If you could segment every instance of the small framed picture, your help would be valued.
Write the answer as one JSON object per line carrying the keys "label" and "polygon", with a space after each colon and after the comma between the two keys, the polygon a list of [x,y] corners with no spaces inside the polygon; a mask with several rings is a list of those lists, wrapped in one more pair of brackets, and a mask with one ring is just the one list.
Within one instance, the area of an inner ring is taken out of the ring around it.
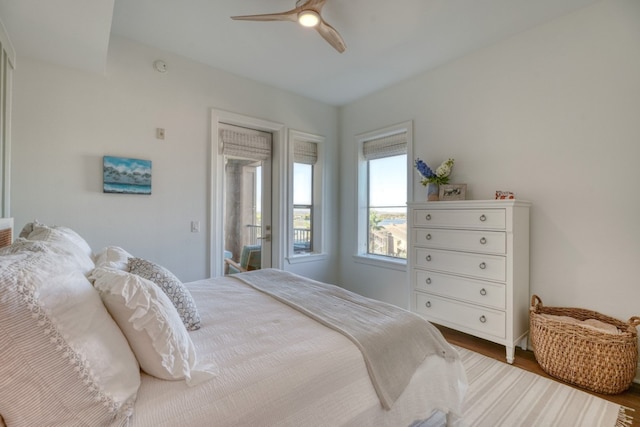
{"label": "small framed picture", "polygon": [[439,201],[461,200],[465,200],[466,194],[466,184],[444,184],[439,186]]}

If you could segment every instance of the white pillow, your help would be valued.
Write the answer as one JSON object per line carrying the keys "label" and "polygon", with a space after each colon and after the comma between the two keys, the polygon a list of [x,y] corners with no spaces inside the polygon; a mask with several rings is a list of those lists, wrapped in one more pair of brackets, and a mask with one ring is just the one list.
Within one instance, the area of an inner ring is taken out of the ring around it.
{"label": "white pillow", "polygon": [[128,262],[129,258],[133,258],[133,256],[121,247],[113,246],[108,246],[97,253],[95,257],[95,264],[96,268],[102,267],[113,268],[124,271],[128,271]]}
{"label": "white pillow", "polygon": [[192,386],[214,377],[217,373],[217,368],[213,363],[201,364],[197,362],[195,348],[175,308],[165,293],[154,283],[137,275],[111,268],[96,268],[89,278],[94,280],[94,287],[98,290],[105,305],[127,338],[143,370],[152,376],[167,380],[178,380],[185,379],[188,385]]}
{"label": "white pillow", "polygon": [[[39,222],[37,220],[32,223],[25,225],[19,237],[24,237],[30,240],[64,241],[73,244],[87,256],[92,257],[92,250],[89,244],[77,233],[68,227],[60,226],[48,226]],[[26,230],[30,230],[25,237],[23,235]]]}
{"label": "white pillow", "polygon": [[75,261],[78,267],[84,274],[88,274],[95,266],[91,248],[85,240],[74,231],[66,227],[58,226],[49,227],[36,221],[25,226],[19,236],[32,241],[42,241],[50,243],[54,251],[71,258]]}
{"label": "white pillow", "polygon": [[50,246],[47,242],[26,240],[28,239],[18,237],[20,238],[15,239],[13,243],[0,249],[0,256],[5,255],[15,254],[21,252],[42,252],[47,251],[51,252]]}
{"label": "white pillow", "polygon": [[132,413],[140,379],[139,366],[124,336],[103,305],[98,293],[71,260],[50,249],[50,245],[39,243],[36,251],[26,250],[0,257],[0,344],[0,379],[0,412],[8,425],[94,425],[125,424]]}

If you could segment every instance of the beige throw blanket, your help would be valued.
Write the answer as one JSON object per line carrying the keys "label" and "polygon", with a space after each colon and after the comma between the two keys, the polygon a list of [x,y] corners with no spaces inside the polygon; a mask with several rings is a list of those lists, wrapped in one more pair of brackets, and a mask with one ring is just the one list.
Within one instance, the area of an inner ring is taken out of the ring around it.
{"label": "beige throw blanket", "polygon": [[265,293],[348,337],[362,352],[371,380],[383,407],[389,409],[407,386],[414,372],[427,356],[437,355],[450,360],[458,359],[458,354],[446,341],[435,327],[419,316],[395,306],[361,296],[336,286],[315,281],[291,273],[273,269],[265,269],[231,276]]}

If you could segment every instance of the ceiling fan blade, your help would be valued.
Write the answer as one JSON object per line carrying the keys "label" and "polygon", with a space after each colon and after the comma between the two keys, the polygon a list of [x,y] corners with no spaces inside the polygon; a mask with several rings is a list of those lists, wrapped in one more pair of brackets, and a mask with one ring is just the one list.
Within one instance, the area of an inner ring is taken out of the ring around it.
{"label": "ceiling fan blade", "polygon": [[297,21],[297,17],[298,9],[295,9],[285,12],[269,14],[250,15],[238,16],[233,16],[230,18],[236,20],[259,21]]}
{"label": "ceiling fan blade", "polygon": [[303,4],[299,5],[298,8],[303,9],[312,9],[320,13],[320,12],[327,0],[309,0]]}
{"label": "ceiling fan blade", "polygon": [[323,20],[321,20],[316,29],[321,36],[333,47],[339,52],[342,53],[346,50],[346,46],[342,38],[338,32],[330,25]]}

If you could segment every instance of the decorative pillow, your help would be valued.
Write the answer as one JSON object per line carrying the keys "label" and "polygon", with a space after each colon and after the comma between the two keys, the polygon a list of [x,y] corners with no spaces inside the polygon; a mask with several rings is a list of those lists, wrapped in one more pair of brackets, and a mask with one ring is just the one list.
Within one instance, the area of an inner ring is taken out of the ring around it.
{"label": "decorative pillow", "polygon": [[15,239],[13,243],[0,249],[0,255],[8,255],[26,251],[37,252],[43,252],[48,250],[50,251],[48,243],[39,241],[31,241],[24,238],[20,238]]}
{"label": "decorative pillow", "polygon": [[21,232],[19,237],[23,237],[29,240],[61,241],[73,244],[78,247],[78,249],[90,257],[92,257],[92,250],[89,244],[76,232],[69,228],[61,226],[48,226],[35,220],[35,221],[26,225]]}
{"label": "decorative pillow", "polygon": [[128,260],[134,256],[129,253],[120,247],[114,246],[107,246],[95,255],[95,264],[97,268],[102,267],[113,268],[124,271],[128,271]]}
{"label": "decorative pillow", "polygon": [[42,251],[27,250],[0,257],[0,375],[0,412],[8,425],[124,425],[131,415],[140,381],[139,366],[124,336],[103,305],[99,295],[86,278],[75,266],[73,262],[53,251],[48,244],[42,244]]}
{"label": "decorative pillow", "polygon": [[74,231],[66,227],[58,226],[51,227],[35,221],[26,225],[21,232],[19,237],[34,241],[42,241],[50,243],[54,251],[66,256],[73,258],[80,269],[84,274],[88,274],[95,266],[92,256],[92,250],[86,241]]}
{"label": "decorative pillow", "polygon": [[128,270],[132,273],[144,278],[150,280],[160,287],[167,295],[177,310],[186,328],[190,331],[200,329],[200,316],[192,296],[180,280],[167,269],[152,262],[138,258],[129,258]]}
{"label": "decorative pillow", "polygon": [[143,370],[154,377],[166,380],[175,380],[186,379],[187,385],[194,385],[213,377],[217,371],[214,364],[198,364],[194,346],[175,308],[167,296],[156,284],[137,275],[110,268],[96,268],[89,278],[95,280],[94,287],[98,290],[105,305],[127,338]]}

